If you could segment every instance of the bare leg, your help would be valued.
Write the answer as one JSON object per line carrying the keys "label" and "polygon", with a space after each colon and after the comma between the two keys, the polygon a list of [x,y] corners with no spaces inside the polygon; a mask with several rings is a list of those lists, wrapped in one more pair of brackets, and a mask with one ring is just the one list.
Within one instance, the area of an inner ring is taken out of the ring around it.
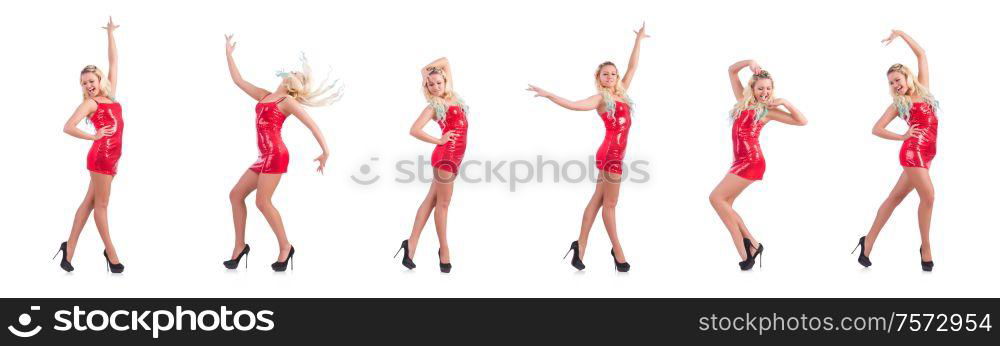
{"label": "bare leg", "polygon": [[436,202],[434,206],[434,215],[435,225],[439,241],[441,261],[443,263],[450,263],[450,251],[448,246],[446,234],[447,226],[447,220],[448,210],[453,190],[454,174],[443,170],[438,170],[438,174],[442,179],[433,183],[437,185],[436,190]]}
{"label": "bare leg", "polygon": [[750,239],[753,249],[751,249],[751,255],[755,254],[759,243],[753,236],[748,229],[739,213],[735,211],[734,204],[735,200],[738,195],[734,195],[727,200],[730,206],[733,207],[733,215],[737,222],[743,237]]}
{"label": "bare leg", "polygon": [[111,184],[113,176],[91,172],[91,183],[94,189],[94,217],[95,223],[102,240],[109,259],[113,264],[121,263],[118,257],[110,235],[107,215],[107,211],[109,204]]}
{"label": "bare leg", "polygon": [[923,168],[909,167],[904,167],[904,171],[912,186],[916,189],[920,199],[920,203],[918,209],[918,220],[921,238],[921,255],[922,261],[932,261],[931,247],[929,236],[932,212],[935,196],[934,189],[927,169]]}
{"label": "bare leg", "polygon": [[595,221],[598,212],[602,206],[604,195],[604,185],[599,181],[596,185],[595,192],[585,208],[583,215],[580,233],[578,240],[579,250],[579,256],[581,260],[584,258],[585,251],[587,246],[589,234]]}
{"label": "bare leg", "polygon": [[731,202],[747,187],[754,182],[731,174],[727,174],[709,196],[710,203],[714,208],[730,234],[741,259],[746,261],[747,255],[743,245],[743,233],[741,229],[739,219],[732,207]]}
{"label": "bare leg", "polygon": [[910,183],[906,172],[905,171],[900,176],[896,184],[886,199],[881,205],[878,210],[874,221],[866,237],[864,246],[866,251],[865,256],[869,256],[875,241],[895,209],[914,188]]}
{"label": "bare leg", "polygon": [[229,195],[230,201],[232,206],[233,220],[235,232],[235,243],[231,258],[233,261],[241,253],[245,245],[245,233],[247,214],[247,208],[245,202],[246,197],[257,188],[258,180],[258,174],[248,169],[241,177],[231,191]]}
{"label": "bare leg", "polygon": [[625,262],[625,256],[617,234],[616,219],[616,207],[620,190],[620,184],[621,176],[618,174],[607,173],[602,171],[602,182],[598,183],[604,185],[602,203],[602,219],[610,239],[615,256],[615,260],[619,263]]}
{"label": "bare leg", "polygon": [[94,208],[94,184],[92,181],[89,185],[86,195],[76,212],[67,244],[66,256],[68,261],[72,261],[76,246],[81,233]]}
{"label": "bare leg", "polygon": [[411,260],[415,253],[420,235],[434,208],[437,201],[437,182],[432,182],[432,183],[427,195],[418,208],[414,221],[414,222],[410,237],[408,239],[408,250],[410,254]]}
{"label": "bare leg", "polygon": [[271,199],[276,188],[281,178],[282,174],[259,174],[258,181],[256,199],[256,205],[265,218],[276,235],[279,247],[279,255],[277,261],[286,261],[292,245],[288,241],[281,217],[278,211],[272,204]]}

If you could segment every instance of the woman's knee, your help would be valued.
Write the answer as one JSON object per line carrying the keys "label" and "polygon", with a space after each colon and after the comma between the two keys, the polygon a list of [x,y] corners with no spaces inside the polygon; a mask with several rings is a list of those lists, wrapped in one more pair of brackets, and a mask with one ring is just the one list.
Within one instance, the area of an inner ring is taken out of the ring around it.
{"label": "woman's knee", "polygon": [[258,196],[255,201],[257,208],[263,211],[272,208],[272,204],[270,198],[261,196],[258,195]]}

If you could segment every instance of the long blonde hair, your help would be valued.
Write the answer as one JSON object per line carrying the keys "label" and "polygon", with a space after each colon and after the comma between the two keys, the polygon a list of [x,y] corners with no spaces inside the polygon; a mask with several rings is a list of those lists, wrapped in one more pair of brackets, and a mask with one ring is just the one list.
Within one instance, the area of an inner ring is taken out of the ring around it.
{"label": "long blonde hair", "polygon": [[284,78],[282,84],[287,90],[289,95],[301,104],[312,107],[327,106],[339,100],[343,94],[343,85],[337,79],[330,82],[331,73],[327,74],[323,81],[314,86],[315,81],[312,70],[304,53],[300,56],[301,70],[292,72],[278,71],[277,76]]}
{"label": "long blonde hair", "polygon": [[440,121],[444,119],[447,105],[445,100],[454,98],[462,109],[468,116],[468,107],[462,98],[455,92],[449,75],[443,69],[436,67],[431,67],[427,76],[436,75],[440,75],[444,80],[445,86],[443,95],[439,97],[432,95],[428,89],[426,77],[422,82],[422,91],[425,98],[429,104],[435,111],[434,116],[436,121]]}
{"label": "long blonde hair", "polygon": [[767,114],[768,110],[766,104],[757,101],[754,95],[754,88],[756,83],[761,80],[771,80],[772,86],[771,98],[774,99],[773,89],[774,82],[769,72],[765,70],[760,70],[760,72],[753,75],[744,89],[742,97],[742,101],[738,101],[734,106],[731,112],[731,118],[736,119],[744,110],[754,110],[756,120],[759,121]]}
{"label": "long blonde hair", "polygon": [[898,63],[892,65],[886,72],[887,76],[893,72],[898,72],[902,74],[907,87],[907,93],[903,95],[897,94],[890,85],[890,93],[898,112],[897,116],[907,121],[912,107],[912,101],[910,96],[926,101],[936,111],[938,108],[938,102],[930,92],[926,86],[922,85],[909,68],[902,64]]}
{"label": "long blonde hair", "polygon": [[621,76],[617,74],[615,83],[611,88],[607,88],[602,85],[600,79],[601,70],[606,66],[610,66],[614,67],[617,73],[617,67],[612,61],[606,61],[598,65],[594,75],[595,81],[595,86],[597,90],[602,96],[602,100],[610,117],[615,115],[615,100],[613,96],[621,97],[629,104],[630,108],[634,108],[634,103],[630,97],[626,93],[626,91],[622,83]]}
{"label": "long blonde hair", "polygon": [[[111,98],[110,89],[110,84],[105,77],[104,73],[95,65],[87,65],[81,70],[80,74],[81,78],[85,73],[93,73],[98,79],[99,89],[100,93],[96,96],[104,96],[110,99]],[[90,96],[86,89],[81,84],[83,99],[84,101],[88,100]]]}

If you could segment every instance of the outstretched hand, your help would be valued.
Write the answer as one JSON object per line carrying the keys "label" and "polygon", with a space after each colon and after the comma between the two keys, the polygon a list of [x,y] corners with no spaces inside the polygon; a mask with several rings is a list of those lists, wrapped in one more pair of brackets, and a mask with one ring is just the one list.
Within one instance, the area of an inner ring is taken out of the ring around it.
{"label": "outstretched hand", "polygon": [[640,29],[636,31],[634,30],[635,35],[636,33],[636,38],[637,40],[651,37],[647,33],[646,35],[645,27],[645,23],[644,21]]}
{"label": "outstretched hand", "polygon": [[895,29],[894,28],[889,36],[881,41],[885,46],[889,45],[893,40],[901,36],[902,32],[901,30]]}
{"label": "outstretched hand", "polygon": [[326,164],[328,157],[328,153],[325,152],[321,154],[321,155],[314,159],[314,162],[318,162],[318,165],[317,172],[324,173],[325,164]]}
{"label": "outstretched hand", "polygon": [[527,89],[525,90],[529,91],[534,92],[536,93],[535,97],[550,97],[552,94],[549,92],[538,87],[529,84]]}
{"label": "outstretched hand", "polygon": [[115,24],[110,16],[107,25],[100,28],[105,30],[109,33],[111,33],[120,26],[116,24]]}
{"label": "outstretched hand", "polygon": [[227,34],[229,35],[225,35],[226,41],[226,54],[231,55],[235,48],[236,42],[231,40],[232,39],[234,35],[232,34]]}

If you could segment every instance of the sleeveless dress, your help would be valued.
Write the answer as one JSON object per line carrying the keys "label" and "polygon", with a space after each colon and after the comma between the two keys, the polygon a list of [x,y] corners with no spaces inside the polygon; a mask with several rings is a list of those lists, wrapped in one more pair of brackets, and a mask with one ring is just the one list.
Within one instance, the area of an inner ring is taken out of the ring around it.
{"label": "sleeveless dress", "polygon": [[451,105],[446,109],[444,117],[438,120],[438,123],[441,128],[443,134],[453,130],[455,131],[454,141],[436,146],[432,154],[431,161],[432,167],[453,173],[457,173],[466,149],[468,124],[465,112],[461,106],[457,105]]}
{"label": "sleeveless dress", "polygon": [[122,136],[124,125],[121,106],[118,102],[108,103],[101,103],[94,100],[98,107],[90,118],[91,123],[94,125],[95,131],[107,126],[111,126],[115,132],[109,136],[94,141],[88,153],[87,160],[87,170],[100,174],[113,175],[117,174],[117,165],[122,153]]}
{"label": "sleeveless dress", "polygon": [[289,161],[289,153],[281,137],[281,132],[282,126],[287,116],[279,109],[278,104],[286,98],[283,97],[275,102],[259,102],[256,107],[256,118],[257,142],[259,153],[257,161],[248,169],[259,174],[279,174],[286,173]]}
{"label": "sleeveless dress", "polygon": [[622,175],[622,168],[629,131],[631,125],[630,106],[626,103],[619,101],[615,101],[615,109],[612,115],[610,111],[600,114],[606,130],[605,137],[595,156],[596,160],[597,169],[610,173]]}
{"label": "sleeveless dress", "polygon": [[752,109],[748,109],[742,111],[734,121],[732,128],[732,133],[733,153],[734,159],[729,172],[745,179],[752,180],[762,180],[766,165],[759,141],[759,137],[765,122],[756,120],[756,110]]}
{"label": "sleeveless dress", "polygon": [[903,142],[899,155],[900,166],[907,167],[929,168],[932,160],[936,154],[936,144],[938,121],[934,108],[929,104],[925,102],[914,102],[911,108],[910,114],[907,120],[908,125],[924,131],[923,138],[913,137],[909,138]]}

